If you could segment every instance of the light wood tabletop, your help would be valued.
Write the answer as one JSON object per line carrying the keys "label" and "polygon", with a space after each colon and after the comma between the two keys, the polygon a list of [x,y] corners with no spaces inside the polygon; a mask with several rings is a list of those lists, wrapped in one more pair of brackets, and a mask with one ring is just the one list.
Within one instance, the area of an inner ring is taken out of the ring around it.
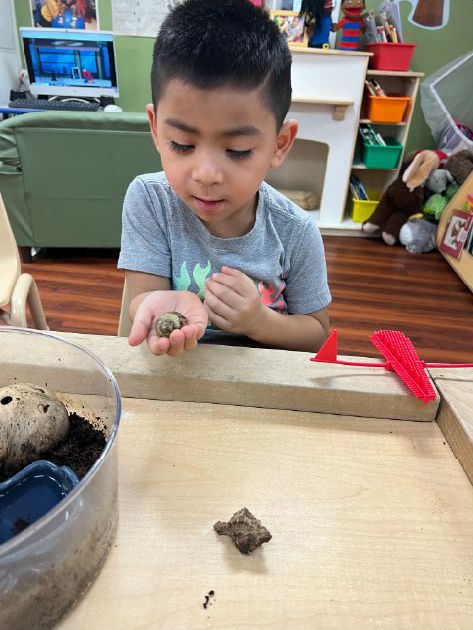
{"label": "light wood tabletop", "polygon": [[[205,347],[177,361],[147,356],[145,348],[129,349],[125,340],[77,335],[74,340],[94,351],[113,369],[125,393],[122,422],[118,433],[120,525],[115,543],[95,584],[59,626],[62,630],[189,629],[354,630],[381,629],[471,630],[473,615],[473,488],[436,421],[437,404],[431,417],[420,417],[417,407],[410,408],[416,421],[405,418],[410,395],[403,391],[392,374],[378,375],[364,369],[362,379],[343,367],[310,364],[305,353]],[[211,527],[216,520],[225,520],[245,506],[270,530],[273,539],[249,556],[240,555],[228,537],[219,537]],[[309,375],[323,407],[330,400],[335,413],[294,409],[294,397],[288,395],[292,379],[306,406],[318,403],[309,390]],[[355,402],[365,396],[368,413],[355,416],[345,413],[353,392]],[[387,399],[404,419],[391,419],[375,413],[377,408],[388,409]],[[246,391],[248,404],[228,404],[234,392]],[[292,371],[300,362],[299,385]],[[462,390],[451,391],[451,398],[461,398]],[[197,393],[198,401],[177,399],[189,397]],[[327,398],[321,375],[332,396]],[[221,405],[213,400],[220,390]],[[449,402],[440,397],[440,409]],[[255,366],[263,371],[257,380]],[[201,391],[195,386],[201,374]],[[464,407],[457,414],[471,413]]]}

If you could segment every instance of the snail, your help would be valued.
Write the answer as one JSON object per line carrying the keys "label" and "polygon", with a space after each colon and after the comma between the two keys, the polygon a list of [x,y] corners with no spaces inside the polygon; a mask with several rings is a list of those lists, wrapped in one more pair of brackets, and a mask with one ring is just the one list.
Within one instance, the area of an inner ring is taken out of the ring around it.
{"label": "snail", "polygon": [[180,313],[173,311],[167,312],[159,316],[156,322],[156,331],[158,336],[168,338],[173,330],[179,329],[188,324],[188,321],[186,317]]}

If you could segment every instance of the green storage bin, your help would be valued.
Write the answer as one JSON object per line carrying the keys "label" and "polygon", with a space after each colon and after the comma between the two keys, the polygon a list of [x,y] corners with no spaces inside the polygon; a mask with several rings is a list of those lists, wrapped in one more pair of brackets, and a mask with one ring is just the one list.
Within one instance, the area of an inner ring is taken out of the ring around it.
{"label": "green storage bin", "polygon": [[363,141],[361,159],[367,168],[380,169],[396,169],[398,165],[399,160],[402,150],[402,146],[395,138],[383,138],[387,146],[370,145]]}

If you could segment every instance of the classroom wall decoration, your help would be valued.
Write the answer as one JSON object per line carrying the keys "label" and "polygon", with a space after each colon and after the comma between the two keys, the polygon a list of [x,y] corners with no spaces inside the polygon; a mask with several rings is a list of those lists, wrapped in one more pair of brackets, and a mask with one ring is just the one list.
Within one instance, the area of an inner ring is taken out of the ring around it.
{"label": "classroom wall decoration", "polygon": [[440,29],[446,26],[449,20],[450,0],[393,0],[393,3],[399,5],[400,2],[406,2],[412,6],[408,19],[411,23],[421,28],[428,29]]}
{"label": "classroom wall decoration", "polygon": [[55,28],[74,29],[99,30],[96,0],[30,0],[30,6],[33,26],[41,28]]}
{"label": "classroom wall decoration", "polygon": [[114,34],[148,37],[156,37],[161,25],[171,8],[178,4],[178,0],[111,0],[112,10],[113,28]]}

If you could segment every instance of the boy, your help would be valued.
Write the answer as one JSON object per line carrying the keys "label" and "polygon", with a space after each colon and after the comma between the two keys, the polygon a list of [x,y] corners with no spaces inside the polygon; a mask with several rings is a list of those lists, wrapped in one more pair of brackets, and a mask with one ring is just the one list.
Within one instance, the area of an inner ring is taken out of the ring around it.
{"label": "boy", "polygon": [[[209,322],[223,334],[241,335],[251,343],[293,350],[316,351],[329,333],[327,307],[331,299],[327,283],[324,254],[320,233],[311,217],[263,181],[269,169],[278,167],[289,153],[298,130],[296,121],[284,121],[291,102],[290,53],[284,38],[268,15],[245,0],[188,0],[174,9],[164,22],[155,43],[151,76],[153,104],[147,107],[153,141],[161,157],[164,173],[138,176],[129,187],[124,203],[122,245],[118,266],[125,270],[130,299],[129,313],[133,323],[128,342],[134,347],[146,339],[152,353],[176,356],[196,346]],[[157,337],[154,325],[160,313],[178,310],[190,323],[168,337]]]}

